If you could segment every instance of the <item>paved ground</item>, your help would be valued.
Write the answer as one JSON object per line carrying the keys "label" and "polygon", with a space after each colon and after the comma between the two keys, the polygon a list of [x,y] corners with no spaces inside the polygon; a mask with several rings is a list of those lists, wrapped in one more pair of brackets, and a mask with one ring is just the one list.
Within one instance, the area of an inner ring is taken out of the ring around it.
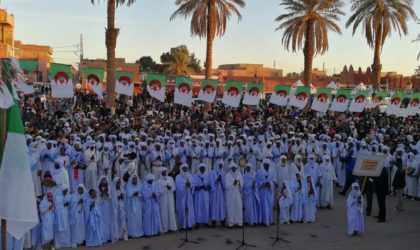
{"label": "paved ground", "polygon": [[[365,234],[351,238],[346,235],[346,217],[345,196],[335,195],[336,203],[332,210],[319,210],[317,214],[317,222],[309,224],[280,225],[280,232],[283,237],[292,242],[287,244],[280,242],[274,247],[271,246],[273,241],[269,238],[276,235],[276,226],[267,227],[247,227],[245,233],[247,242],[257,245],[257,248],[246,247],[240,249],[320,249],[324,250],[335,249],[354,249],[387,250],[420,249],[420,201],[404,200],[405,213],[397,213],[392,209],[395,202],[395,197],[387,197],[387,223],[377,223],[373,217],[365,217]],[[191,249],[210,250],[235,249],[240,245],[235,241],[241,239],[242,235],[241,229],[219,228],[204,228],[190,232],[190,239],[200,241],[200,245],[188,244],[180,249]],[[183,242],[179,239],[185,234],[179,232],[156,237],[136,239],[115,244],[107,244],[97,249],[151,250],[176,249]],[[377,214],[376,197],[374,197],[373,215]]]}

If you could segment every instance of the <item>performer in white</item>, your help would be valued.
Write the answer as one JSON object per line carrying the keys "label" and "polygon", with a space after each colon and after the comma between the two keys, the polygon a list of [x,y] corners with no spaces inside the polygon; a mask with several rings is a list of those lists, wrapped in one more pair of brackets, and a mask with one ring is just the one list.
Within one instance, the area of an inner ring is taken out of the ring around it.
{"label": "performer in white", "polygon": [[236,225],[242,226],[243,222],[242,200],[241,191],[243,184],[243,178],[241,173],[239,172],[236,164],[230,164],[229,171],[226,175],[225,179],[226,199],[227,223],[228,227],[232,227]]}

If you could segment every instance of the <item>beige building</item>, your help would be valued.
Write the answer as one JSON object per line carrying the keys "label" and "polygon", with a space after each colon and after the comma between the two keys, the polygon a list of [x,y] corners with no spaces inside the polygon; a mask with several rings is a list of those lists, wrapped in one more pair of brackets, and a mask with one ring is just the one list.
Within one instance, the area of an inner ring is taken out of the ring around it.
{"label": "beige building", "polygon": [[261,64],[227,64],[223,65],[219,65],[217,71],[220,77],[276,77],[282,77],[283,73],[284,72],[280,69],[274,69],[265,67]]}
{"label": "beige building", "polygon": [[10,14],[4,9],[0,9],[0,24],[1,28],[0,33],[0,58],[5,58],[14,57],[18,59],[22,59],[35,60],[39,62],[37,68],[29,78],[29,81],[48,81],[48,71],[50,63],[53,61],[52,57],[53,49],[49,46],[29,44],[25,44],[20,41],[14,39],[14,16]]}

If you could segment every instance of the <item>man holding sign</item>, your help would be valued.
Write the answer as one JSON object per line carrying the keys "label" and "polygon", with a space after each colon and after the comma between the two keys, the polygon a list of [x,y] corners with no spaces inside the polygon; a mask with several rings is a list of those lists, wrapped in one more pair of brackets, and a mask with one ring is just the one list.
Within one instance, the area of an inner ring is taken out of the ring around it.
{"label": "man holding sign", "polygon": [[362,188],[362,192],[363,194],[368,178],[373,176],[374,184],[374,188],[377,198],[379,211],[378,216],[374,217],[378,219],[378,223],[382,223],[385,222],[386,214],[386,210],[385,197],[388,192],[388,170],[384,167],[385,159],[385,155],[375,153],[371,152],[363,152],[358,155],[355,166],[353,171],[353,175],[364,176]]}

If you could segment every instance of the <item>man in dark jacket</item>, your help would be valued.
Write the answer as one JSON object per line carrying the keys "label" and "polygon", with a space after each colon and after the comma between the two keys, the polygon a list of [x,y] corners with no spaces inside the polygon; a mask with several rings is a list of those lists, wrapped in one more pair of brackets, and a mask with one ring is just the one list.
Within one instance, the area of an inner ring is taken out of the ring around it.
{"label": "man in dark jacket", "polygon": [[381,173],[379,177],[374,178],[374,188],[377,198],[379,211],[378,216],[374,217],[378,219],[377,221],[378,223],[382,223],[386,221],[386,205],[385,198],[389,191],[388,178],[388,170],[387,168],[383,168]]}

